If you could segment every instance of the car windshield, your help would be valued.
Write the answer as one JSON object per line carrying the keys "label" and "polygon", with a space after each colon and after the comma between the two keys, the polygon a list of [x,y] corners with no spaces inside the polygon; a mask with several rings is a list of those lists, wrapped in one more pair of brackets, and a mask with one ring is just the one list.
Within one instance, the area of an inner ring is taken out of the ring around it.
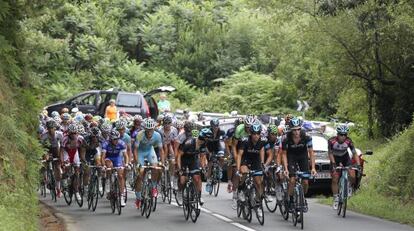
{"label": "car windshield", "polygon": [[328,159],[328,143],[327,139],[321,136],[312,136],[313,149],[317,159]]}
{"label": "car windshield", "polygon": [[118,94],[117,105],[121,107],[140,107],[141,105],[141,97],[135,94]]}

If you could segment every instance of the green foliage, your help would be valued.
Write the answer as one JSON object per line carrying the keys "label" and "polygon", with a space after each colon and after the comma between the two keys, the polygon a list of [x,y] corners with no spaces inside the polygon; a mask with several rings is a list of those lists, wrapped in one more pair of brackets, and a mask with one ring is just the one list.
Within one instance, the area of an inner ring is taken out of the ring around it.
{"label": "green foliage", "polygon": [[296,104],[296,90],[294,86],[288,84],[281,80],[274,80],[269,76],[255,73],[251,71],[242,71],[234,74],[230,77],[223,80],[223,84],[216,90],[212,91],[207,95],[200,97],[194,101],[194,106],[197,110],[214,111],[230,111],[235,110],[241,113],[254,113],[271,112],[276,114],[289,112],[289,108]]}

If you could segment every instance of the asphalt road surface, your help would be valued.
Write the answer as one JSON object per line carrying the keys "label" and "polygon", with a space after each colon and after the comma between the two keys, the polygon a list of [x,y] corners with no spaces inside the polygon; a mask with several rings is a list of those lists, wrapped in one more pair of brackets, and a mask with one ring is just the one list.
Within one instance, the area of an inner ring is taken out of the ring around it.
{"label": "asphalt road surface", "polygon": [[[182,209],[175,204],[165,204],[159,201],[156,211],[152,213],[148,220],[137,211],[134,206],[134,195],[130,190],[128,193],[128,201],[127,206],[123,208],[121,215],[111,214],[109,201],[104,197],[99,199],[96,211],[92,212],[87,209],[87,204],[80,208],[74,200],[70,206],[66,205],[63,197],[58,199],[56,203],[51,201],[49,193],[46,198],[40,198],[40,200],[56,209],[59,213],[63,215],[70,231],[81,230],[91,231],[94,230],[104,231],[109,230],[138,230],[155,231],[170,230],[174,231],[178,230],[183,231],[229,231],[282,230],[300,230],[300,227],[294,227],[291,220],[284,221],[277,209],[276,213],[269,213],[265,208],[265,221],[264,226],[260,225],[254,215],[251,223],[237,217],[236,211],[231,208],[231,194],[225,192],[225,184],[222,183],[218,197],[206,195],[203,191],[203,196],[205,203],[198,219],[196,223],[191,222],[191,220],[185,221]],[[346,218],[338,217],[335,212],[331,207],[316,203],[316,199],[308,199],[309,208],[309,212],[305,214],[304,224],[305,224],[304,230],[315,231],[353,231],[364,230],[383,231],[406,230],[414,231],[414,228],[380,219],[348,211]]]}

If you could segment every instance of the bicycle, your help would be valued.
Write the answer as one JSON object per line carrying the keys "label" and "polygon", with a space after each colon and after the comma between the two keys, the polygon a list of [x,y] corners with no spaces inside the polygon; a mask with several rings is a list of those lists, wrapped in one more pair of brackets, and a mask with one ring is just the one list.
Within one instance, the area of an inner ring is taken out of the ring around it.
{"label": "bicycle", "polygon": [[183,197],[182,205],[185,219],[186,221],[190,217],[194,224],[197,220],[200,214],[201,209],[200,208],[200,196],[198,191],[193,181],[192,175],[199,171],[197,168],[197,170],[189,171],[189,168],[187,167],[184,173],[185,178],[186,176],[186,181],[184,187],[182,191],[182,199]]}
{"label": "bicycle", "polygon": [[[254,184],[253,175],[259,171],[250,170],[248,173],[245,173],[246,177],[244,181],[244,189],[240,191],[238,189],[238,194],[243,193],[244,196],[244,200],[241,200],[239,195],[237,202],[237,216],[239,217],[241,216],[250,223],[252,219],[252,210],[254,209],[255,213],[260,225],[264,225],[264,220],[263,199],[263,195],[258,203],[256,200],[256,196],[257,190]],[[259,212],[262,212],[260,217]]]}
{"label": "bicycle", "polygon": [[87,197],[88,207],[88,209],[91,209],[92,207],[92,211],[95,211],[96,209],[99,196],[100,192],[99,191],[99,171],[101,168],[101,166],[97,166],[89,165],[89,168],[91,172],[90,182],[89,185]]}
{"label": "bicycle", "polygon": [[211,183],[212,191],[211,189],[209,193],[211,196],[214,191],[214,196],[217,197],[218,195],[219,190],[220,186],[220,182],[222,177],[222,170],[219,164],[219,160],[220,156],[218,155],[212,155],[211,159],[212,163],[211,178]]}
{"label": "bicycle", "polygon": [[46,169],[44,169],[41,184],[41,195],[46,198],[46,188],[49,189],[52,199],[52,201],[56,202],[57,200],[56,182],[54,174],[55,163],[59,161],[59,159],[57,158],[51,158],[53,159],[43,160],[40,162],[45,163],[46,163]]}
{"label": "bicycle", "polygon": [[303,172],[298,170],[295,172],[296,178],[296,180],[294,190],[293,201],[293,205],[291,205],[291,208],[294,208],[289,212],[292,213],[292,221],[294,226],[296,227],[299,221],[301,224],[301,229],[305,228],[304,227],[304,212],[307,211],[307,207],[302,184],[302,180],[306,178],[307,179],[309,179],[311,175],[307,172]]}
{"label": "bicycle", "polygon": [[265,194],[264,201],[266,206],[269,212],[273,213],[277,210],[278,202],[276,196],[276,188],[277,182],[276,169],[276,165],[271,165],[273,166],[269,166],[269,170],[267,174],[265,172],[263,180],[264,186],[264,196]]}
{"label": "bicycle", "polygon": [[63,193],[66,204],[71,206],[73,194],[75,193],[75,178],[77,178],[78,184],[78,190],[77,190],[81,195],[79,200],[75,195],[75,200],[79,206],[80,207],[82,207],[83,203],[83,198],[81,186],[81,182],[80,173],[79,175],[75,174],[75,168],[73,164],[68,163],[64,164],[65,168],[68,168],[65,179],[61,182],[65,182],[63,184]]}
{"label": "bicycle", "polygon": [[342,216],[344,219],[346,215],[347,203],[349,196],[349,190],[352,190],[352,187],[349,181],[349,175],[348,171],[350,170],[354,170],[359,171],[359,169],[355,167],[351,166],[345,166],[347,167],[341,166],[339,166],[335,168],[336,170],[341,171],[341,176],[338,183],[339,185],[339,200],[338,204],[337,215],[340,216],[342,212]]}
{"label": "bicycle", "polygon": [[152,211],[155,211],[156,208],[157,198],[152,195],[153,184],[152,183],[152,170],[155,169],[161,169],[161,167],[155,167],[151,165],[146,160],[144,165],[139,168],[144,168],[144,175],[143,184],[141,192],[142,197],[141,214],[142,216],[146,215],[144,216],[148,219]]}
{"label": "bicycle", "polygon": [[170,173],[169,164],[167,160],[164,165],[164,168],[161,180],[161,193],[162,201],[165,202],[167,201],[168,204],[171,204],[172,196],[172,188],[171,177]]}
{"label": "bicycle", "polygon": [[[288,178],[286,177],[281,177],[283,178],[278,180],[280,181],[276,183],[276,195],[277,203],[279,207],[279,210],[284,220],[288,220],[289,216],[289,209],[288,182]],[[283,171],[283,167],[276,170],[276,174],[282,174],[284,170]]]}
{"label": "bicycle", "polygon": [[110,189],[109,193],[108,198],[110,201],[111,209],[111,213],[115,213],[116,210],[118,215],[121,215],[122,210],[121,203],[121,191],[118,173],[118,169],[122,169],[124,167],[115,167],[111,168],[106,168],[106,171],[111,171],[111,174],[109,178],[109,185]]}

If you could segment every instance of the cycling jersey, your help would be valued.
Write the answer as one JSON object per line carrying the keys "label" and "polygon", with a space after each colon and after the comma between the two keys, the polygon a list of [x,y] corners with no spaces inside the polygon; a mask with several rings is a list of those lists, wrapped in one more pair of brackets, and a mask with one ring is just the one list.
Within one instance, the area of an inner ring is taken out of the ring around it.
{"label": "cycling jersey", "polygon": [[92,136],[90,135],[85,137],[84,136],[85,144],[84,142],[85,150],[85,157],[86,161],[90,164],[94,164],[95,159],[99,158],[101,153],[101,143],[98,136],[96,139],[98,140],[94,141]]}
{"label": "cycling jersey", "polygon": [[167,145],[171,143],[172,142],[176,141],[178,137],[178,130],[174,127],[171,126],[170,131],[166,132],[164,129],[164,127],[162,127],[159,131],[162,136],[163,140],[163,143]]}
{"label": "cycling jersey", "polygon": [[199,153],[196,149],[196,143],[197,139],[190,136],[191,137],[186,137],[183,141],[179,146],[179,150],[183,152],[182,156],[181,157],[181,167],[183,171],[188,167],[190,172],[191,171],[195,172],[196,175],[199,171]]}
{"label": "cycling jersey", "polygon": [[312,137],[307,135],[304,131],[301,130],[299,143],[295,144],[293,140],[293,134],[289,131],[282,141],[282,150],[287,152],[288,166],[290,176],[294,176],[294,174],[297,169],[297,165],[299,165],[299,171],[309,172],[309,168],[308,149],[313,147],[312,141]]}
{"label": "cycling jersey", "polygon": [[107,141],[103,143],[102,148],[102,153],[105,153],[106,160],[111,160],[113,164],[114,167],[122,167],[123,165],[123,153],[127,152],[126,151],[126,145],[124,141],[120,140],[117,141],[119,142],[115,145],[112,144],[111,141]]}
{"label": "cycling jersey", "polygon": [[145,130],[143,130],[138,133],[136,138],[135,145],[138,150],[138,155],[139,163],[142,165],[146,164],[145,163],[145,157],[152,164],[158,163],[157,162],[157,156],[155,152],[154,148],[158,148],[161,149],[163,145],[162,144],[162,140],[161,136],[158,132],[154,131],[150,139],[147,138],[145,134]]}
{"label": "cycling jersey", "polygon": [[248,137],[241,140],[241,142],[242,142],[240,147],[239,150],[243,150],[243,153],[241,165],[251,165],[250,169],[253,170],[260,171],[262,170],[261,165],[260,152],[263,147],[264,149],[265,143],[266,145],[266,140],[261,138],[255,143],[254,144],[250,137]]}
{"label": "cycling jersey", "polygon": [[213,154],[217,155],[219,154],[217,153],[222,152],[218,155],[222,156],[224,155],[225,148],[223,142],[225,134],[225,132],[220,130],[218,130],[218,131],[212,139],[208,139],[206,143],[205,141],[205,145],[209,152]]}
{"label": "cycling jersey", "polygon": [[55,131],[55,133],[53,137],[51,137],[47,131],[45,133],[41,134],[40,139],[43,144],[48,144],[45,146],[49,146],[46,148],[50,149],[47,151],[55,158],[57,158],[58,157],[59,149],[61,145],[62,139],[63,141],[63,136],[62,132],[58,131]]}
{"label": "cycling jersey", "polygon": [[245,126],[244,124],[240,124],[240,126],[239,124],[235,130],[234,137],[235,139],[240,140],[245,137],[248,137],[249,135],[245,130]]}
{"label": "cycling jersey", "polygon": [[61,147],[64,149],[64,160],[65,162],[69,162],[75,165],[76,166],[80,166],[79,149],[80,148],[82,147],[84,142],[84,138],[80,135],[76,135],[76,140],[72,140],[69,135],[63,138]]}
{"label": "cycling jersey", "polygon": [[356,151],[354,147],[353,143],[351,139],[347,137],[343,143],[339,143],[338,137],[333,137],[328,140],[328,153],[332,153],[334,157],[336,165],[342,163],[343,166],[350,166],[352,163],[351,159],[352,159],[348,154],[347,149],[348,151],[348,147],[351,150],[352,154],[356,154]]}

